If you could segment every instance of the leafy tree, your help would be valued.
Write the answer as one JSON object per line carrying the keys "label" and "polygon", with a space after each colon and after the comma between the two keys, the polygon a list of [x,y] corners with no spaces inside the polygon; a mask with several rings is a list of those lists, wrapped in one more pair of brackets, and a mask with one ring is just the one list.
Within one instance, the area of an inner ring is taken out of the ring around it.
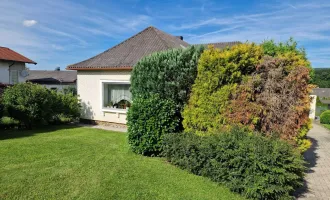
{"label": "leafy tree", "polygon": [[315,73],[315,76],[313,81],[313,85],[314,84],[321,88],[330,88],[330,69],[326,68],[316,68],[314,69]]}

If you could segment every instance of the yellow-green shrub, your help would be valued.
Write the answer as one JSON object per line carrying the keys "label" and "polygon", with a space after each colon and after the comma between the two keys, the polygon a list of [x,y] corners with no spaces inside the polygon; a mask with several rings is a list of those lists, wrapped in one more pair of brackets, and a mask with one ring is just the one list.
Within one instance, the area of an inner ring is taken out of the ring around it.
{"label": "yellow-green shrub", "polygon": [[225,119],[223,116],[223,112],[226,108],[229,102],[231,95],[237,86],[236,83],[240,83],[244,76],[253,73],[256,69],[256,65],[259,64],[263,54],[261,47],[253,43],[251,44],[241,44],[234,46],[229,49],[221,50],[211,47],[203,52],[199,60],[197,77],[193,86],[191,95],[188,104],[185,108],[183,114],[183,126],[188,131],[195,131],[201,134],[205,132],[217,130],[225,124]]}

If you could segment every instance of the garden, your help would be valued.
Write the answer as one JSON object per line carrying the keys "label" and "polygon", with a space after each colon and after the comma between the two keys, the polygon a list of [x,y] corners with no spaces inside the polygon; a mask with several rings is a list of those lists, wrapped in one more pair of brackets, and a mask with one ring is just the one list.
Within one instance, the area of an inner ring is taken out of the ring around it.
{"label": "garden", "polygon": [[[1,91],[0,118],[0,153],[2,161],[0,165],[0,198],[37,198],[46,199],[51,198],[122,199],[292,199],[297,188],[303,186],[306,164],[302,155],[311,145],[311,141],[305,136],[311,127],[309,116],[310,96],[314,72],[304,50],[299,48],[295,40],[291,39],[283,43],[276,43],[271,40],[258,44],[247,42],[223,49],[217,49],[212,46],[193,46],[183,49],[175,49],[155,53],[142,59],[135,65],[131,74],[131,91],[133,99],[132,104],[110,105],[128,108],[127,118],[128,134],[81,127],[73,124],[79,120],[81,107],[78,97],[72,93],[59,93],[31,83],[16,84]],[[330,123],[330,114],[326,111],[321,114],[321,123]]]}

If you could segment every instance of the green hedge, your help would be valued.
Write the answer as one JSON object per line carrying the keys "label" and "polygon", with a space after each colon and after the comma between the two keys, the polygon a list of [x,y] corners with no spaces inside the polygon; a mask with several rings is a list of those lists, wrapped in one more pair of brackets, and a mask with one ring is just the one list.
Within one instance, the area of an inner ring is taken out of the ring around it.
{"label": "green hedge", "polygon": [[128,139],[131,149],[136,153],[146,155],[158,155],[162,150],[162,140],[165,134],[173,132],[176,132],[179,125],[179,119],[177,116],[178,111],[173,101],[161,99],[158,95],[154,95],[147,99],[143,98],[136,98],[128,111],[127,117],[128,123]]}
{"label": "green hedge", "polygon": [[320,122],[323,124],[330,124],[330,110],[326,110],[328,111],[324,111],[320,116]]}
{"label": "green hedge", "polygon": [[131,91],[134,99],[136,97],[147,97],[151,94],[158,94],[161,99],[169,99],[175,102],[180,109],[188,100],[191,88],[197,74],[197,64],[200,56],[203,51],[203,46],[192,46],[185,49],[174,49],[162,52],[155,53],[140,60],[134,67],[131,76]]}
{"label": "green hedge", "polygon": [[161,150],[162,137],[165,133],[174,132],[179,132],[183,129],[181,123],[182,119],[181,115],[181,111],[188,100],[191,89],[197,74],[197,65],[199,57],[203,50],[203,46],[192,46],[185,49],[174,49],[162,52],[155,53],[140,60],[133,69],[131,76],[131,90],[133,98],[133,102],[132,106],[129,110],[127,119],[128,123],[128,128],[129,142],[133,151],[140,154],[153,155],[157,155]]}
{"label": "green hedge", "polygon": [[272,139],[261,136],[257,134],[250,134],[238,129],[234,129],[227,133],[216,134],[205,136],[199,136],[193,133],[169,134],[164,138],[164,149],[163,154],[169,162],[195,174],[207,177],[214,181],[225,185],[235,192],[239,193],[248,198],[257,199],[273,199],[290,198],[290,194],[298,187],[302,185],[305,167],[303,158],[299,152],[286,142],[276,139]]}

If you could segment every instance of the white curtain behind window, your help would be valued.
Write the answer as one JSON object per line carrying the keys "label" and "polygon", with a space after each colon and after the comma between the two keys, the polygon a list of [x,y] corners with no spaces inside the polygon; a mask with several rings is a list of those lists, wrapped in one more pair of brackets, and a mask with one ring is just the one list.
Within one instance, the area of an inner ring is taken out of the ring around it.
{"label": "white curtain behind window", "polygon": [[126,100],[130,102],[131,102],[131,94],[129,90],[129,85],[120,84],[114,85],[116,84],[109,84],[108,90],[109,89],[108,93],[110,97],[110,99],[113,103],[117,103],[122,100]]}

